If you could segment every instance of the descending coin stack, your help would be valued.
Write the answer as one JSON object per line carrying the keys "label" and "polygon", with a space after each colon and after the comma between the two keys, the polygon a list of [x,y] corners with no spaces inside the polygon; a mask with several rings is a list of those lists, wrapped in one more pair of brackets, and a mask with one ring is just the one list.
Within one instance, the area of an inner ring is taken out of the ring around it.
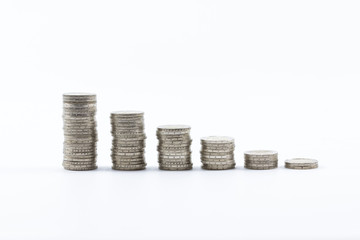
{"label": "descending coin stack", "polygon": [[209,137],[205,137],[201,139],[201,143],[202,147],[201,152],[201,162],[203,163],[202,168],[208,170],[221,170],[232,169],[236,166],[234,159],[234,147],[235,149],[234,139],[230,137],[225,137],[211,136]]}
{"label": "descending coin stack", "polygon": [[165,125],[157,127],[157,137],[159,141],[158,149],[159,155],[159,160],[158,158],[159,165],[159,169],[164,170],[191,170],[193,165],[191,161],[191,147],[190,126],[182,125]]}
{"label": "descending coin stack", "polygon": [[137,111],[119,111],[111,113],[112,137],[113,135],[112,150],[112,161],[114,170],[142,170],[146,168],[146,164],[144,154],[145,142],[146,136],[144,130],[144,113]]}
{"label": "descending coin stack", "polygon": [[313,169],[318,167],[318,161],[314,159],[300,158],[293,158],[295,159],[290,159],[285,161],[285,167],[291,169]]}
{"label": "descending coin stack", "polygon": [[96,161],[96,149],[97,135],[95,114],[96,114],[96,94],[80,93],[68,93],[63,95],[64,142],[64,147],[63,154],[64,152],[63,167],[68,170],[80,171],[85,170],[93,170],[97,168]]}
{"label": "descending coin stack", "polygon": [[257,170],[266,170],[270,169],[277,168],[278,164],[278,154],[276,151],[262,150],[257,150],[253,151],[249,151],[245,152],[244,156],[245,158],[245,168]]}

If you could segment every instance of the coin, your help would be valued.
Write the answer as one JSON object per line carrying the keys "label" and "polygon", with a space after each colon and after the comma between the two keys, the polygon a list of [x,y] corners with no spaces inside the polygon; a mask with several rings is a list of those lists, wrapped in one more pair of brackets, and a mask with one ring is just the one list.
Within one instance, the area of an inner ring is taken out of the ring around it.
{"label": "coin", "polygon": [[211,165],[206,164],[203,164],[202,167],[203,169],[208,170],[226,170],[233,169],[235,168],[235,164],[232,164],[218,165],[209,164]]}
{"label": "coin", "polygon": [[164,163],[159,165],[159,169],[162,170],[178,171],[185,170],[191,170],[192,168],[192,163],[188,164],[177,164],[175,165],[165,164]]}
{"label": "coin", "polygon": [[129,171],[133,170],[143,170],[145,169],[147,164],[146,163],[140,164],[121,164],[113,163],[112,169],[117,170],[126,170],[124,171],[129,170]]}
{"label": "coin", "polygon": [[205,144],[212,143],[217,143],[215,144],[224,143],[234,143],[234,138],[225,136],[208,136],[210,137],[205,137],[201,138],[201,143]]}
{"label": "coin", "polygon": [[289,159],[285,161],[285,167],[291,169],[313,169],[318,167],[318,161],[314,159],[304,158],[292,158],[294,159]]}

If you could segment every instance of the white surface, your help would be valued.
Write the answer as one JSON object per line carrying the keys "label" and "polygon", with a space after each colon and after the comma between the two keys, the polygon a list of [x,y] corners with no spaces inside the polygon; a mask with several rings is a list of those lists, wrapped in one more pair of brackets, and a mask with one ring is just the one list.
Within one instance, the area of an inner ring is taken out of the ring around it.
{"label": "white surface", "polygon": [[[360,181],[359,140],[360,31],[360,3],[356,1],[77,1],[0,1],[0,51],[1,107],[0,130],[1,134],[0,189],[0,239],[252,239],[359,239],[360,192],[356,183]],[[77,91],[98,93],[98,158],[99,170],[91,172],[69,172],[62,169],[62,93]],[[110,112],[129,109],[145,111],[147,139],[146,157],[150,168],[139,172],[119,172],[110,170]],[[188,124],[192,126],[194,171],[185,172],[164,172],[156,169],[156,127],[163,124]],[[237,170],[212,172],[199,169],[200,137],[222,135],[235,137]],[[243,170],[242,152],[253,149],[273,149],[279,152],[281,167],[285,159],[296,157],[318,158],[320,169],[299,171],[281,168],[270,171]]]}

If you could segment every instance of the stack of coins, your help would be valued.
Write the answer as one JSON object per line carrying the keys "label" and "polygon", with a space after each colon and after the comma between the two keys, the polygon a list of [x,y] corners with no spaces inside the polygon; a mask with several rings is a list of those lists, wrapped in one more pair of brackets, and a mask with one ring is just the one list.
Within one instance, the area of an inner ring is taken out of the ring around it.
{"label": "stack of coins", "polygon": [[159,165],[159,169],[164,170],[191,170],[193,165],[191,161],[191,144],[192,140],[190,136],[190,126],[184,125],[164,125],[157,128],[157,137],[159,141],[158,150],[159,154],[158,159]]}
{"label": "stack of coins", "polygon": [[111,156],[114,170],[142,170],[146,168],[145,156],[144,155],[145,142],[146,136],[144,130],[144,113],[139,111],[120,111],[116,112],[112,112],[111,115],[112,134],[113,138],[112,145],[112,152]]}
{"label": "stack of coins", "polygon": [[249,151],[245,152],[244,156],[245,158],[245,168],[249,169],[260,170],[266,170],[270,169],[277,168],[278,164],[278,154],[276,151],[264,150],[256,150],[254,151]]}
{"label": "stack of coins", "polygon": [[96,145],[97,139],[96,120],[95,116],[96,112],[96,95],[87,93],[65,93],[63,97],[64,142],[64,150],[63,167],[68,170],[80,171],[89,170],[93,170],[97,168],[96,161]]}
{"label": "stack of coins", "polygon": [[201,138],[201,145],[202,147],[201,152],[201,156],[202,168],[208,170],[222,170],[231,169],[235,168],[234,153],[235,144],[234,143],[234,139],[230,137],[220,136],[212,136],[208,137]]}
{"label": "stack of coins", "polygon": [[302,158],[294,158],[285,161],[285,167],[291,169],[313,169],[318,167],[318,161],[314,159]]}

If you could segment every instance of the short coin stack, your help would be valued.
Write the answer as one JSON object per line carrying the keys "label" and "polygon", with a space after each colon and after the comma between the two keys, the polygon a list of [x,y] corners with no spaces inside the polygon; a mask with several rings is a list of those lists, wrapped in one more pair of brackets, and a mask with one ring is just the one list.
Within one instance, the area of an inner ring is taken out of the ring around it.
{"label": "short coin stack", "polygon": [[236,164],[234,160],[234,147],[235,149],[234,139],[230,137],[216,136],[211,136],[209,137],[205,137],[201,139],[201,143],[202,147],[201,152],[201,156],[202,168],[208,170],[223,170],[236,168],[235,167]]}
{"label": "short coin stack", "polygon": [[159,165],[159,169],[164,170],[191,170],[193,165],[191,159],[191,144],[192,140],[190,136],[190,131],[191,127],[186,125],[165,125],[157,127],[157,137],[159,141],[158,150],[159,154],[158,159]]}
{"label": "short coin stack", "polygon": [[249,169],[260,170],[265,170],[277,168],[278,164],[278,154],[276,151],[264,150],[256,150],[254,151],[248,151],[244,153],[245,161],[245,168]]}
{"label": "short coin stack", "polygon": [[97,133],[96,126],[96,94],[80,93],[67,93],[63,95],[63,115],[64,127],[63,125],[64,133],[64,147],[63,151],[64,155],[63,162],[63,167],[68,170],[80,171],[97,169],[96,160],[97,153],[96,152]]}
{"label": "short coin stack", "polygon": [[318,167],[318,161],[314,159],[302,158],[294,158],[285,161],[285,167],[291,169],[313,169]]}
{"label": "short coin stack", "polygon": [[145,156],[144,155],[145,142],[146,136],[144,130],[144,113],[139,111],[119,111],[117,112],[112,112],[111,115],[112,134],[113,138],[112,145],[112,161],[114,170],[142,170],[146,168]]}

